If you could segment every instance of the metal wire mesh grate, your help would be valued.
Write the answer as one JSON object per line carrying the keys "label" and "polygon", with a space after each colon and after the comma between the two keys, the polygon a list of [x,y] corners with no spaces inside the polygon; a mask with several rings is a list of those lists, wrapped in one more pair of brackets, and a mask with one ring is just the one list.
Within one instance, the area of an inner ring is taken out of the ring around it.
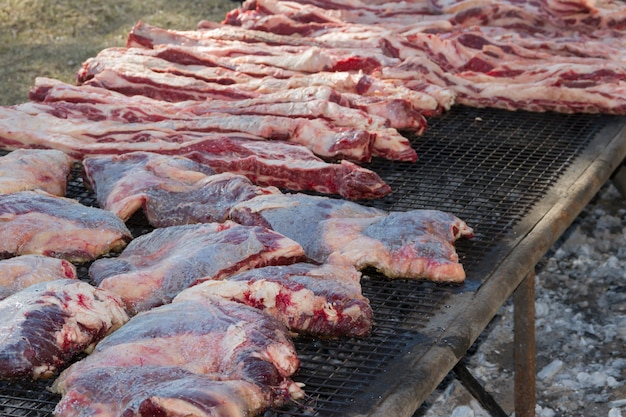
{"label": "metal wire mesh grate", "polygon": [[[451,212],[462,218],[475,229],[476,239],[458,242],[457,249],[470,279],[480,280],[477,265],[541,199],[566,169],[610,120],[610,116],[545,114],[456,107],[439,118],[431,119],[429,128],[424,136],[411,139],[420,159],[414,164],[377,160],[369,165],[395,190],[389,197],[366,203],[387,210],[434,208]],[[307,397],[303,403],[290,406],[282,410],[267,412],[265,416],[342,416],[368,387],[378,383],[388,364],[406,351],[407,347],[420,343],[429,343],[431,336],[424,331],[429,319],[437,310],[445,308],[452,294],[460,290],[468,291],[462,286],[434,284],[426,281],[390,280],[368,272],[363,279],[363,292],[370,300],[375,312],[373,335],[363,339],[322,340],[306,338],[295,341],[303,366],[295,379],[306,385]],[[0,416],[50,416],[58,398],[45,390],[45,382],[0,382]],[[69,186],[69,195],[88,205],[96,205],[92,194],[85,189],[77,177]],[[131,220],[129,226],[135,235],[145,233],[145,225]]]}

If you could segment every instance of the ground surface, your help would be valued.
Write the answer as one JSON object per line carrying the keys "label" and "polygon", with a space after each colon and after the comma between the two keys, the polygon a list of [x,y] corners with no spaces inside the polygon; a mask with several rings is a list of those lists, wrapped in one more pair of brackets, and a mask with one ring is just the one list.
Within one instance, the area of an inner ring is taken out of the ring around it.
{"label": "ground surface", "polygon": [[104,48],[125,45],[126,37],[131,27],[140,20],[154,25],[175,29],[194,29],[199,20],[221,21],[228,10],[234,9],[238,3],[225,0],[181,0],[177,1],[153,0],[0,0],[0,105],[16,104],[27,100],[28,92],[36,77],[41,76],[54,78],[70,83],[74,82],[76,71],[84,60],[95,55]]}

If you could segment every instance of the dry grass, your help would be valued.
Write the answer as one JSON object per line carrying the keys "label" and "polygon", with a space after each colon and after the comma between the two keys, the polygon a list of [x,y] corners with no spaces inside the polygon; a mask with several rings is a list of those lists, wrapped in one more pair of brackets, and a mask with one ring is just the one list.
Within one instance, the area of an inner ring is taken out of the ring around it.
{"label": "dry grass", "polygon": [[227,11],[237,8],[237,3],[226,0],[181,0],[177,1],[155,0],[0,0],[0,105],[16,104],[28,100],[28,91],[37,76],[42,76],[54,78],[70,83],[74,83],[76,71],[84,60],[95,55],[104,48],[125,45],[126,37],[131,27],[139,20],[162,27],[183,30],[195,28],[198,20],[222,21]]}

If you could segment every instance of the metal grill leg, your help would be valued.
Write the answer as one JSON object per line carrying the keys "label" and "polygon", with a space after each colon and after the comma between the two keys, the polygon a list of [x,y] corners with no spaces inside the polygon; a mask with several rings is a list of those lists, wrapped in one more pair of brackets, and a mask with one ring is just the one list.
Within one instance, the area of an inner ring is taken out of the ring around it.
{"label": "metal grill leg", "polygon": [[624,161],[616,170],[612,175],[611,180],[622,196],[622,197],[626,199],[626,161]]}
{"label": "metal grill leg", "polygon": [[514,396],[516,417],[534,417],[536,400],[535,361],[535,294],[534,281],[535,275],[532,271],[523,280],[513,294],[514,310],[514,354],[515,372],[514,379],[515,391]]}
{"label": "metal grill leg", "polygon": [[489,414],[493,417],[508,417],[508,414],[503,410],[490,393],[485,390],[478,380],[477,381],[461,361],[453,368],[454,373],[462,384],[474,397]]}

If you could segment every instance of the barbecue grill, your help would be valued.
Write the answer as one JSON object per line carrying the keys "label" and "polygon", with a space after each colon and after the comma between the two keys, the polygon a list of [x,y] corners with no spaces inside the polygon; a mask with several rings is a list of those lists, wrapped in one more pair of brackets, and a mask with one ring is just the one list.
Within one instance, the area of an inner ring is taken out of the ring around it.
{"label": "barbecue grill", "polygon": [[[395,191],[383,199],[363,203],[387,210],[438,209],[455,214],[475,229],[475,239],[458,241],[456,246],[468,278],[464,284],[441,284],[418,280],[388,279],[372,271],[364,271],[363,294],[371,300],[375,321],[372,335],[364,338],[325,340],[305,336],[295,341],[303,365],[294,379],[305,384],[306,397],[301,403],[265,413],[269,416],[411,416],[467,351],[501,306],[532,271],[535,265],[611,175],[626,155],[625,118],[601,115],[514,112],[457,106],[439,117],[430,119],[428,129],[423,136],[410,138],[420,158],[415,164],[375,160],[368,167],[378,173]],[[50,416],[59,397],[46,391],[49,382],[0,382],[0,415],[5,416]],[[94,196],[84,188],[77,169],[68,189],[68,195],[88,205],[96,205]],[[140,215],[129,220],[129,227],[136,236],[150,229]],[[86,280],[86,270],[83,266],[81,273]]]}

